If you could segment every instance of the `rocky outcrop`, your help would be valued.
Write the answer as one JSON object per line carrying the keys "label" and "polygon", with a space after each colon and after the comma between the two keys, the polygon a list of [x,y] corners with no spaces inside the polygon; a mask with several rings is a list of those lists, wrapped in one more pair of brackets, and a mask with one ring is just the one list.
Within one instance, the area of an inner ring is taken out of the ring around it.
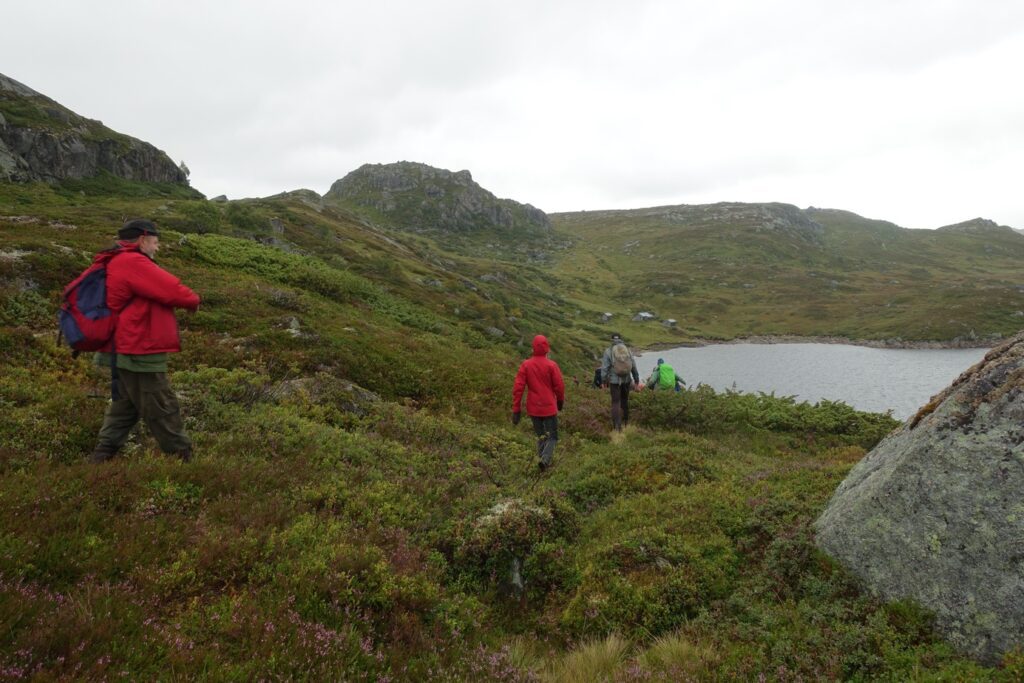
{"label": "rocky outcrop", "polygon": [[551,229],[547,214],[537,208],[497,197],[477,184],[467,170],[453,172],[414,162],[399,162],[391,164],[366,164],[335,182],[324,196],[324,202],[356,208],[369,208],[381,215],[383,219],[395,227],[416,231],[465,233],[486,230],[517,233],[522,232],[546,233]]}
{"label": "rocky outcrop", "polygon": [[26,182],[41,181],[53,183],[69,179],[83,179],[107,173],[129,180],[187,185],[187,175],[166,154],[149,144],[111,130],[98,121],[84,118],[17,81],[0,74],[0,181]]}
{"label": "rocky outcrop", "polygon": [[889,435],[857,465],[839,487],[816,524],[818,545],[859,577],[871,591],[889,600],[912,598],[937,614],[937,627],[957,649],[986,663],[997,662],[1003,653],[1024,644],[1024,335],[1020,335],[990,352],[897,431]]}
{"label": "rocky outcrop", "polygon": [[[319,194],[312,190],[306,189],[297,189],[299,190],[287,191],[268,198],[273,199],[296,200],[312,208],[319,213],[324,210],[324,204],[323,199]],[[216,197],[211,201],[217,201]]]}
{"label": "rocky outcrop", "polygon": [[979,218],[973,219],[955,224],[940,227],[936,230],[946,232],[957,232],[971,234],[1002,233],[1014,233],[1018,231],[1008,226],[1000,225],[989,219]]}
{"label": "rocky outcrop", "polygon": [[824,234],[824,228],[806,212],[793,205],[778,203],[753,204],[749,203],[721,202],[707,205],[683,205],[642,210],[648,212],[656,212],[669,221],[695,227],[722,228],[744,228],[757,232],[769,232],[789,235],[810,242],[820,242]]}
{"label": "rocky outcrop", "polygon": [[[315,405],[336,407],[345,412],[360,415],[366,415],[374,404],[379,403],[380,399],[377,394],[351,382],[325,373],[320,373],[315,376],[282,381],[268,391],[269,399],[279,403],[284,403],[297,401],[311,403]],[[297,320],[294,326],[290,325],[288,329],[299,331],[295,336],[302,336]]]}

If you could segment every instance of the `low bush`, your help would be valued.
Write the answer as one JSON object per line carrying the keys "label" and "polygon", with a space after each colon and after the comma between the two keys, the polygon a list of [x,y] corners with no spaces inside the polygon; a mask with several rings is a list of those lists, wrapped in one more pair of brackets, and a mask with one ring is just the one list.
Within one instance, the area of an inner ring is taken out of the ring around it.
{"label": "low bush", "polygon": [[633,410],[637,421],[646,426],[664,429],[678,429],[700,434],[719,433],[734,429],[742,429],[803,434],[810,438],[819,438],[828,443],[855,444],[870,448],[901,423],[888,415],[860,412],[841,402],[823,400],[817,404],[799,403],[792,397],[782,397],[761,393],[752,394],[729,391],[718,393],[706,384],[679,392],[642,392],[633,399]]}

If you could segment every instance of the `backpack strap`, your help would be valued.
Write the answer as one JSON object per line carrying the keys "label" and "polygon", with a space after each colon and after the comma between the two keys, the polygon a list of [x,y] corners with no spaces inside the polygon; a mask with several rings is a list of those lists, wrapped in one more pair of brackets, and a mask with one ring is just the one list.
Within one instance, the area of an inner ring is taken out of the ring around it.
{"label": "backpack strap", "polygon": [[111,346],[110,359],[111,381],[111,400],[116,401],[120,400],[120,396],[117,384],[118,376],[116,347],[112,342]]}

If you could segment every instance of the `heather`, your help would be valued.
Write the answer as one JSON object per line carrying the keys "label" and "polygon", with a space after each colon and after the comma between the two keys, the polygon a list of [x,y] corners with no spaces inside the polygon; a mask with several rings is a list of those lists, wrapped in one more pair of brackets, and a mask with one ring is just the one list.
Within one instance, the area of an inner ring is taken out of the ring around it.
{"label": "heather", "polygon": [[[860,413],[842,404],[694,388],[684,392],[635,394],[632,422],[623,434],[610,434],[606,394],[571,381],[587,375],[602,332],[557,283],[557,273],[522,260],[486,261],[425,237],[394,234],[347,213],[320,212],[288,198],[224,205],[142,191],[107,195],[34,186],[0,186],[0,217],[0,231],[0,679],[422,680],[1018,680],[1024,659],[1012,654],[997,668],[983,668],[957,655],[934,634],[929,613],[912,603],[881,604],[813,546],[810,524],[849,469],[897,423],[888,416]],[[141,427],[118,458],[101,466],[85,462],[101,420],[108,388],[104,372],[55,344],[53,319],[59,288],[88,262],[123,213],[154,215],[167,227],[158,260],[204,296],[199,313],[181,316],[183,352],[172,358],[171,378],[196,446],[195,461],[185,464],[162,455]],[[554,468],[542,475],[535,470],[533,433],[507,421],[512,377],[533,332],[547,333],[570,382]]]}

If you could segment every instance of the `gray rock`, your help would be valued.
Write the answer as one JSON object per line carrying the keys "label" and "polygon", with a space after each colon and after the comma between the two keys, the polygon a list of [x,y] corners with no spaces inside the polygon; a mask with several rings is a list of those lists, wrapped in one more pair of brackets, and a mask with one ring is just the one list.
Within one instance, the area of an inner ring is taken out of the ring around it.
{"label": "gray rock", "polygon": [[217,203],[224,203],[228,202],[228,199],[226,195],[221,194],[211,199],[210,201]]}
{"label": "gray rock", "polygon": [[377,394],[347,380],[341,379],[326,373],[319,373],[313,377],[306,377],[282,381],[268,390],[268,397],[272,402],[283,403],[296,401],[303,402],[307,401],[317,405],[333,405],[344,411],[358,415],[366,415],[373,405],[381,400]]}
{"label": "gray rock", "polygon": [[13,79],[0,73],[0,91],[4,91],[25,97],[41,97],[41,94]]}
{"label": "gray rock", "polygon": [[1002,654],[1024,643],[1024,333],[993,350],[876,447],[848,474],[816,523],[818,545],[859,577],[872,592],[888,600],[912,598],[937,614],[937,627],[958,650],[987,664],[997,663]]}

